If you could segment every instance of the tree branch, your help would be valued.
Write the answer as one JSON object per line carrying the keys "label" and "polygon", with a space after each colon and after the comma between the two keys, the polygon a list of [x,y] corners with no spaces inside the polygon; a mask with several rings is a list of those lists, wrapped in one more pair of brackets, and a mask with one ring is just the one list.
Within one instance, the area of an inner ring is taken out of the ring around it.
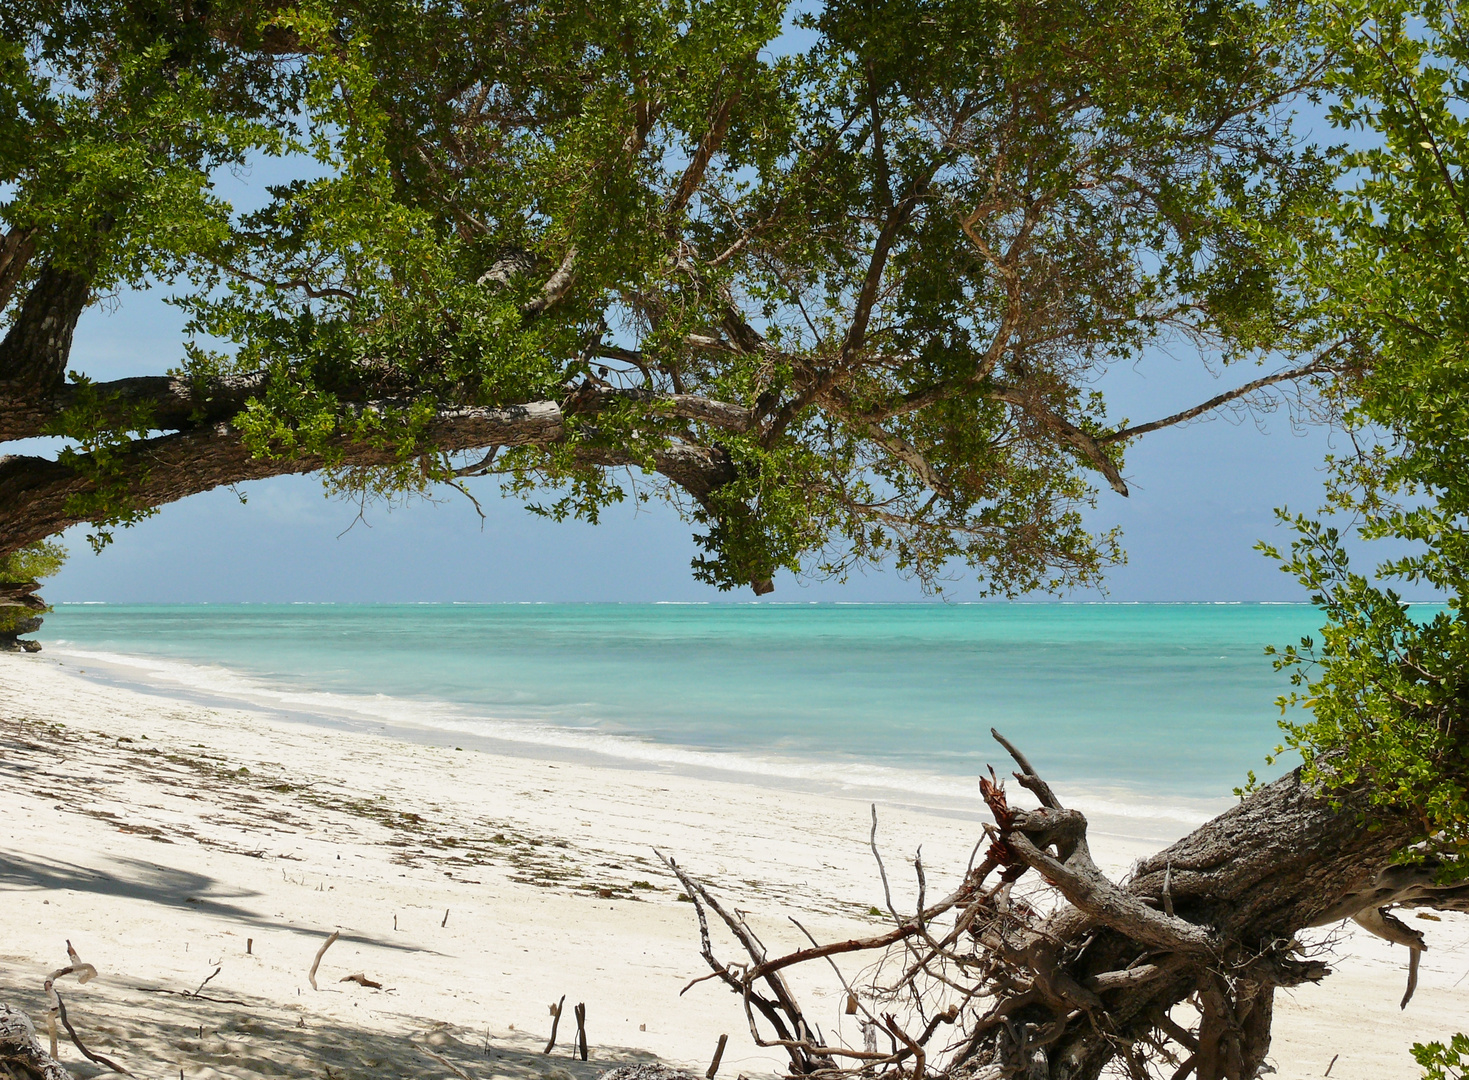
{"label": "tree branch", "polygon": [[1077,450],[1099,471],[1105,476],[1113,490],[1126,497],[1129,491],[1116,465],[1103,449],[1101,440],[1080,429],[1045,406],[1035,395],[1015,387],[996,386],[989,395],[994,399],[1018,406],[1034,417]]}
{"label": "tree branch", "polygon": [[539,296],[522,307],[522,314],[526,320],[534,319],[560,302],[569,291],[574,281],[577,250],[574,245],[568,248],[558,268],[545,283]]}
{"label": "tree branch", "polygon": [[[320,470],[330,463],[316,454],[276,458],[254,456],[234,427],[221,423],[135,442],[127,451],[112,457],[111,466],[126,483],[128,498],[141,507],[155,507],[223,485]],[[89,519],[77,500],[95,491],[95,482],[88,474],[89,459],[83,458],[79,468],[35,456],[0,456],[0,555]],[[543,401],[501,408],[443,409],[423,432],[425,443],[444,451],[480,449],[489,446],[548,446],[564,441],[569,433],[568,416],[557,402]],[[683,442],[650,451],[652,466],[702,503],[734,474],[727,458],[721,451]],[[333,463],[348,466],[386,466],[399,461],[395,448],[341,440],[333,445]],[[577,460],[596,466],[642,465],[644,458],[616,448],[578,446]],[[720,414],[717,403],[696,397],[691,400],[647,399],[668,415],[695,414],[701,419]],[[639,401],[637,392],[605,390],[598,393],[610,402],[627,393]]]}
{"label": "tree branch", "polygon": [[0,399],[19,398],[56,389],[63,384],[75,327],[90,295],[90,280],[84,275],[47,263],[41,271],[0,345]]}
{"label": "tree branch", "polygon": [[743,87],[737,88],[719,104],[712,117],[709,127],[685,170],[665,210],[665,214],[671,219],[683,209],[702,184],[709,162],[722,144],[733,110],[742,95]]}
{"label": "tree branch", "polygon": [[1306,365],[1257,379],[1214,397],[1198,405],[1158,420],[1121,429],[1099,437],[1096,441],[1102,445],[1125,441],[1162,428],[1185,422],[1267,386],[1340,370],[1321,359]]}

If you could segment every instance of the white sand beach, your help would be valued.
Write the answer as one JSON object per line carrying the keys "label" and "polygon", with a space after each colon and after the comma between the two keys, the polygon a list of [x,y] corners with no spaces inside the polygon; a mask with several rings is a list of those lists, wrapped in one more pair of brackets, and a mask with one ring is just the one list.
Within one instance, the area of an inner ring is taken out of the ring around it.
{"label": "white sand beach", "polygon": [[[655,1058],[704,1072],[720,1034],[729,1034],[720,1077],[778,1073],[782,1059],[752,1043],[737,998],[710,981],[679,992],[705,972],[692,908],[652,850],[665,851],[747,913],[773,948],[800,942],[793,915],[821,940],[874,930],[883,893],[868,849],[868,803],[662,771],[510,756],[334,729],[106,685],[43,653],[0,658],[0,998],[43,1020],[43,977],[66,962],[66,941],[101,974],[87,985],[58,984],[84,1042],[144,1077],[426,1077],[587,1078],[611,1064]],[[1407,1047],[1469,1026],[1469,924],[1449,915],[1426,926],[1430,943],[1415,1000],[1400,1013],[1406,951],[1346,929],[1333,930],[1336,972],[1323,983],[1278,998],[1274,1063],[1279,1077],[1381,1080],[1419,1075]],[[920,843],[933,889],[963,870],[979,832],[969,817],[880,804],[880,844],[900,870]],[[841,1028],[840,993],[815,967],[794,980],[828,1034]],[[1158,844],[1097,829],[1092,847],[1113,873]],[[586,1003],[589,1063],[571,1057],[573,1004]],[[82,1077],[102,1074],[63,1040],[61,1056]],[[316,950],[333,930],[342,936],[323,956],[314,991],[307,978]],[[555,1050],[543,1056],[554,1004],[566,997]],[[899,907],[913,902],[911,873],[892,871]],[[341,980],[359,972],[382,989]]]}

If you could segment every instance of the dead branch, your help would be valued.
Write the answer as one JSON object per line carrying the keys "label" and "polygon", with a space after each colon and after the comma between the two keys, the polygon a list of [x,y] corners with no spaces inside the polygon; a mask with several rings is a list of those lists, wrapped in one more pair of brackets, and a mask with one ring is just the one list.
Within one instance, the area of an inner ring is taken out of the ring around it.
{"label": "dead branch", "polygon": [[[753,1041],[761,1047],[780,1046],[788,1051],[795,1074],[803,1076],[820,1068],[820,1045],[809,1040],[809,1029],[799,1007],[776,969],[757,974],[753,973],[766,958],[765,950],[743,919],[725,909],[705,887],[687,874],[670,858],[655,849],[655,853],[681,883],[694,904],[701,935],[701,953],[713,972],[742,998]],[[705,910],[705,905],[717,914],[750,957],[751,964],[737,975],[731,967],[718,960],[713,951]],[[768,1040],[760,1033],[753,1012],[758,1010],[776,1032],[776,1038]],[[764,982],[773,995],[769,999],[755,990],[756,980]]]}
{"label": "dead branch", "polygon": [[422,1053],[449,1069],[462,1080],[477,1080],[477,1078],[445,1057],[417,1043],[413,1043],[415,1047]]}
{"label": "dead branch", "polygon": [[215,978],[222,971],[222,966],[217,966],[214,971],[210,974],[202,981],[197,989],[193,992],[192,996],[197,998],[207,984]]}
{"label": "dead branch", "polygon": [[705,1074],[706,1080],[714,1080],[717,1073],[728,1038],[727,1034],[721,1034],[718,1041],[711,1063]]}
{"label": "dead branch", "polygon": [[63,1008],[54,987],[56,981],[68,975],[76,975],[79,983],[84,984],[96,976],[97,972],[94,966],[82,962],[68,938],[65,944],[70,962],[68,966],[56,970],[50,973],[43,982],[43,990],[47,997],[50,1006],[47,1016],[47,1021],[50,1049],[50,1057],[56,1058],[58,1053],[58,1042],[57,1019]]}
{"label": "dead branch", "polygon": [[556,1042],[558,1028],[565,1001],[564,993],[559,1002],[551,1007],[551,1014],[553,1021],[550,1036],[542,1054],[550,1054]]}
{"label": "dead branch", "polygon": [[321,961],[328,948],[337,941],[340,935],[339,931],[333,931],[324,942],[316,953],[308,975],[308,979],[314,991],[319,989],[316,980],[316,975]]}
{"label": "dead branch", "polygon": [[47,1054],[40,1048],[33,1025],[25,1013],[7,1004],[0,1003],[0,1065],[9,1077],[25,1080],[74,1080],[72,1074],[52,1056]]}
{"label": "dead branch", "polygon": [[[877,935],[823,943],[792,919],[809,944],[782,956],[769,956],[741,914],[731,910],[703,884],[659,853],[694,902],[709,975],[687,986],[715,977],[740,996],[756,1044],[786,1049],[794,1076],[812,1074],[922,1080],[925,1075],[1001,1078],[1094,1075],[1113,1058],[1132,1076],[1150,1075],[1148,1061],[1166,1062],[1169,1072],[1209,1080],[1253,1076],[1267,1045],[1255,1037],[1272,987],[1322,977],[1325,965],[1292,957],[1288,937],[1246,949],[1197,917],[1191,893],[1179,900],[1179,865],[1165,859],[1152,893],[1110,881],[1090,858],[1085,815],[1065,808],[1027,756],[997,732],[993,734],[1019,766],[1014,777],[1042,804],[1035,811],[1012,807],[994,771],[980,783],[996,824],[984,827],[990,845],[976,868],[982,838],[955,888],[935,904],[927,901],[929,878],[920,850],[913,860],[919,890],[913,911],[905,915],[894,903],[877,837],[876,806],[868,838],[893,927]],[[780,972],[814,960],[826,961],[850,1016],[861,1013],[862,1049],[830,1043],[813,1032]],[[1016,881],[1033,869],[1064,903],[1047,915],[1015,894]],[[727,964],[714,955],[706,910],[719,917],[749,959]],[[1167,1016],[1169,1007],[1192,996],[1201,1010],[1199,1031],[1190,1031]],[[857,979],[847,978],[834,958],[855,955],[868,965]],[[1375,911],[1363,918],[1403,935],[1414,932]],[[948,1043],[934,1038],[946,1026],[956,1030]],[[761,1032],[757,1016],[774,1028],[773,1036]]]}
{"label": "dead branch", "polygon": [[59,995],[53,989],[52,996],[62,1024],[78,1050],[83,1056],[89,1060],[102,1065],[119,1074],[131,1077],[133,1074],[107,1057],[96,1053],[88,1049],[81,1041],[69,1019],[64,1002]]}
{"label": "dead branch", "polygon": [[1406,990],[1400,1002],[1400,1010],[1404,1010],[1415,992],[1418,980],[1419,966],[1422,952],[1422,948],[1410,948],[1409,967]]}

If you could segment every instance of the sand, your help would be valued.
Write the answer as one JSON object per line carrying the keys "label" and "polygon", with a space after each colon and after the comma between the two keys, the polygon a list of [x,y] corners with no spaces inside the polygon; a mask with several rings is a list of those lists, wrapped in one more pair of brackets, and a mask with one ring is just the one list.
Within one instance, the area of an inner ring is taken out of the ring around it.
{"label": "sand", "polygon": [[[782,1059],[752,1043],[737,998],[710,981],[679,992],[705,972],[693,910],[653,851],[667,852],[748,915],[773,950],[801,943],[792,915],[820,940],[871,932],[882,924],[868,910],[884,901],[868,846],[868,802],[656,769],[634,770],[588,760],[546,760],[318,726],[263,712],[220,708],[108,684],[44,654],[0,658],[0,997],[44,1023],[43,977],[66,962],[66,941],[101,974],[87,985],[59,984],[83,1041],[144,1077],[445,1077],[585,1080],[613,1064],[657,1059],[704,1073],[719,1035],[729,1034],[720,1077],[778,1073]],[[1463,1009],[1469,924],[1448,915],[1427,927],[1430,940],[1415,1001],[1400,1013],[1406,951],[1341,927],[1329,931],[1337,972],[1323,984],[1280,995],[1272,1060],[1280,1078],[1322,1077],[1363,1080],[1418,1076],[1407,1047],[1469,1026]],[[881,804],[879,829],[899,908],[914,901],[910,854],[920,845],[932,890],[960,874],[979,833],[973,814]],[[1098,858],[1115,874],[1166,839],[1126,823],[1092,832]],[[793,980],[819,1024],[855,1038],[837,985],[814,967]],[[586,1004],[589,1062],[571,1056],[574,1004]],[[63,1040],[61,1055],[81,1077],[102,1074]],[[341,936],[322,958],[315,991],[307,978],[315,953],[332,931]],[[554,1052],[542,1055],[561,996],[567,1001]],[[381,989],[341,980],[359,973]]]}

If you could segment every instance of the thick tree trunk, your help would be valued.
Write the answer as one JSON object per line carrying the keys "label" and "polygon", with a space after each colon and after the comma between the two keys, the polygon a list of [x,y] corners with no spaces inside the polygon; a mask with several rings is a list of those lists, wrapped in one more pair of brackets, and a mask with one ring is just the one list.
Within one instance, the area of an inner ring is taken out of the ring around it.
{"label": "thick tree trunk", "polygon": [[90,295],[90,281],[86,276],[48,263],[42,269],[0,345],[0,397],[17,399],[53,393],[63,385],[75,327]]}
{"label": "thick tree trunk", "polygon": [[[1098,905],[1109,884],[1060,882],[1043,864],[1036,867],[1061,888],[1071,905],[1033,927],[1018,947],[1037,956],[1034,986],[1042,987],[1040,998],[1013,1011],[1010,1024],[977,1041],[971,1060],[1014,1064],[1024,1057],[1031,1076],[1053,1080],[1090,1080],[1128,1047],[1143,1056],[1158,1043],[1175,1042],[1199,1080],[1252,1080],[1268,1054],[1274,990],[1326,976],[1325,964],[1302,957],[1295,948],[1296,933],[1330,916],[1347,918],[1378,902],[1374,884],[1390,860],[1414,840],[1414,826],[1405,816],[1366,810],[1363,799],[1328,800],[1303,782],[1298,770],[1262,789],[1141,865],[1115,892],[1179,923],[1173,942],[1138,925]],[[1170,1010],[1189,1001],[1200,1017],[1190,1039],[1172,1038],[1167,1028]],[[1108,973],[1135,971],[1144,966],[1156,969],[1150,979],[1110,982]],[[1034,815],[1020,815],[1014,831],[1047,839],[1034,831]],[[1034,1053],[1037,1032],[1053,1040],[1044,1049],[1044,1069]],[[1068,986],[1095,989],[1095,1003],[1065,991]]]}
{"label": "thick tree trunk", "polygon": [[[1295,935],[1304,928],[1378,909],[1381,873],[1415,838],[1415,826],[1406,816],[1369,808],[1361,793],[1341,792],[1329,800],[1304,782],[1298,768],[1139,865],[1121,886],[1087,874],[1084,839],[1069,853],[1065,841],[1048,851],[1057,834],[1045,811],[1017,814],[1002,838],[1021,862],[1037,869],[1063,892],[1070,905],[1029,927],[1017,942],[997,942],[1013,956],[1026,956],[1032,980],[1002,1024],[977,1038],[965,1063],[1024,1067],[1035,1080],[1093,1080],[1120,1055],[1130,1068],[1172,1042],[1179,1064],[1175,1076],[1195,1075],[1200,1080],[1253,1080],[1269,1052],[1274,990],[1325,977],[1325,963],[1302,956]],[[1191,1031],[1181,1027],[1171,1010],[1187,1002],[1198,1018]],[[1135,901],[1152,916],[1142,919],[1126,905]]]}
{"label": "thick tree trunk", "polygon": [[0,1066],[10,1076],[28,1080],[73,1080],[72,1073],[42,1050],[30,1020],[24,1013],[7,1004],[0,1003]]}

